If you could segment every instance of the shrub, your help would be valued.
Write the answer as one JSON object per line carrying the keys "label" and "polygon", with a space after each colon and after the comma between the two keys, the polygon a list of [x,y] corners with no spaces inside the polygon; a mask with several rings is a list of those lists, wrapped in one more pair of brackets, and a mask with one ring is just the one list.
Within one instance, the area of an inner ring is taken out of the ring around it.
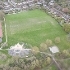
{"label": "shrub", "polygon": [[69,51],[65,50],[62,51],[64,52],[62,52],[65,57],[69,57],[70,56]]}
{"label": "shrub", "polygon": [[0,20],[3,21],[5,16],[4,12],[2,11],[0,11]]}
{"label": "shrub", "polygon": [[35,54],[39,53],[39,48],[36,46],[35,46],[31,48],[33,54]]}
{"label": "shrub", "polygon": [[41,43],[40,46],[40,51],[44,52],[45,51],[47,50],[47,45],[45,43]]}
{"label": "shrub", "polygon": [[49,64],[51,63],[51,58],[49,57],[48,56],[46,60],[48,65]]}
{"label": "shrub", "polygon": [[60,37],[56,37],[55,39],[55,43],[60,43]]}
{"label": "shrub", "polygon": [[52,40],[47,39],[46,41],[46,45],[49,47],[50,46],[52,46]]}
{"label": "shrub", "polygon": [[65,31],[65,32],[69,33],[70,31],[70,24],[69,23],[65,23],[63,27]]}

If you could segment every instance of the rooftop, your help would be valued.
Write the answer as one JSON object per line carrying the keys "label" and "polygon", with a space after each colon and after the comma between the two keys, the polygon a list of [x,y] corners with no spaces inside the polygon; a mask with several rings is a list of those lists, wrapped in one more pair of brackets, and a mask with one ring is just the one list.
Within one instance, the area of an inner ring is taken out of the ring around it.
{"label": "rooftop", "polygon": [[10,50],[9,48],[8,53],[12,56],[16,56],[16,55],[20,57],[27,57],[29,54],[31,49],[26,49],[24,48],[24,44],[20,45],[18,42],[16,45],[10,47]]}
{"label": "rooftop", "polygon": [[52,46],[54,47],[49,47],[49,48],[52,53],[56,53],[60,51],[59,50],[57,46]]}

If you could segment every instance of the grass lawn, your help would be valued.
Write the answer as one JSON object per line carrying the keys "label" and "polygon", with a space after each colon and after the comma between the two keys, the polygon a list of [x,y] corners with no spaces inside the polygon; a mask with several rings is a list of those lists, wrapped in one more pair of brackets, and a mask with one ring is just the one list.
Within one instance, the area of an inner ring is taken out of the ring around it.
{"label": "grass lawn", "polygon": [[54,44],[54,40],[56,37],[60,37],[61,39],[61,43],[56,45],[58,46],[58,47],[63,50],[64,49],[68,49],[70,45],[70,42],[69,44],[66,40],[66,34],[62,28],[58,23],[59,22],[55,21],[56,20],[44,12],[40,10],[33,10],[31,11],[26,11],[16,14],[7,15],[6,18],[6,22],[5,22],[7,26],[7,30],[8,40],[9,48],[12,44],[13,45],[19,42],[25,42],[30,44],[34,46],[39,46],[40,44],[40,43],[44,42],[48,39],[51,39],[53,42]]}

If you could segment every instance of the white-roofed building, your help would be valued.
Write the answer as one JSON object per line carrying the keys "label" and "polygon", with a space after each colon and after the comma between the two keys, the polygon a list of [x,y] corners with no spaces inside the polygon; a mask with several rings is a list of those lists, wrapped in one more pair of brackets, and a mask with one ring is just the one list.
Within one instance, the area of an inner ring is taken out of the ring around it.
{"label": "white-roofed building", "polygon": [[53,53],[58,53],[59,51],[58,47],[56,46],[52,46],[54,47],[49,47],[50,51]]}
{"label": "white-roofed building", "polygon": [[24,46],[25,48],[24,44],[20,45],[19,43],[15,45],[10,47],[10,50],[9,48],[8,53],[12,56],[26,57],[29,56],[30,52],[31,54],[31,49],[25,49]]}
{"label": "white-roofed building", "polygon": [[22,50],[24,44],[22,45],[20,45],[19,43],[14,46],[11,46],[10,49],[12,49],[19,50],[17,49]]}

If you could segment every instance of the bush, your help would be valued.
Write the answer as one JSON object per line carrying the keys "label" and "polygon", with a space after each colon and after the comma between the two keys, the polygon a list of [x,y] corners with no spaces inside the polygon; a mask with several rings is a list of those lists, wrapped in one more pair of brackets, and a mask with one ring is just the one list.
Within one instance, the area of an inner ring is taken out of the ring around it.
{"label": "bush", "polygon": [[46,45],[49,47],[50,46],[52,46],[52,40],[47,39],[46,41]]}
{"label": "bush", "polygon": [[2,11],[0,11],[0,20],[3,21],[5,16],[4,12]]}
{"label": "bush", "polygon": [[62,52],[64,56],[65,57],[69,57],[70,56],[69,51],[65,50],[62,51],[64,52]]}
{"label": "bush", "polygon": [[60,37],[56,37],[55,39],[55,43],[60,43]]}
{"label": "bush", "polygon": [[5,54],[1,53],[0,54],[0,60],[3,61],[7,59],[7,56]]}
{"label": "bush", "polygon": [[31,48],[33,54],[35,54],[39,53],[39,48],[36,46],[35,46]]}
{"label": "bush", "polygon": [[47,60],[47,64],[50,64],[51,62],[51,58],[49,57],[48,56],[46,62]]}
{"label": "bush", "polygon": [[63,27],[65,31],[65,32],[69,33],[70,31],[70,24],[69,23],[65,23]]}
{"label": "bush", "polygon": [[44,52],[45,51],[47,50],[47,45],[45,43],[41,43],[40,46],[40,51]]}

